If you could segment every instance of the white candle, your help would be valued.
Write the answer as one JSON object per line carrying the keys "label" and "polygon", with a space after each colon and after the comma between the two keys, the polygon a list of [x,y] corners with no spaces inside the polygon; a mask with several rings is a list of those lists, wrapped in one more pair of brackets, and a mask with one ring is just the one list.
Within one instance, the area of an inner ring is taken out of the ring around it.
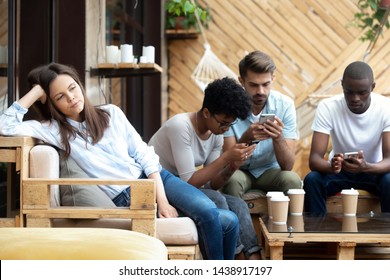
{"label": "white candle", "polygon": [[108,63],[112,63],[116,64],[118,61],[118,55],[119,51],[118,46],[112,45],[108,46],[106,46],[106,62]]}
{"label": "white candle", "polygon": [[146,57],[146,63],[154,63],[155,61],[155,50],[154,46],[143,46],[142,55]]}
{"label": "white candle", "polygon": [[148,61],[147,62],[147,57],[145,56],[141,56],[140,59],[140,63],[147,63]]}
{"label": "white candle", "polygon": [[134,58],[133,53],[133,45],[126,44],[122,44],[120,48],[121,56],[121,62],[124,63],[132,63]]}

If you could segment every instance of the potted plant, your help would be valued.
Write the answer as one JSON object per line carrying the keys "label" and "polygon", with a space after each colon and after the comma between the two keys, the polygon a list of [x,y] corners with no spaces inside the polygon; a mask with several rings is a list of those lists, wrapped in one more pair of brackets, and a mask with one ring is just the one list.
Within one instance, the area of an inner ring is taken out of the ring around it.
{"label": "potted plant", "polygon": [[196,14],[197,14],[202,25],[204,27],[208,28],[208,23],[211,19],[210,13],[208,9],[201,6],[197,1],[183,0],[166,0],[165,6],[166,16],[166,23],[165,25],[166,29],[182,29],[187,30],[193,28],[195,28],[199,33],[200,29],[196,18]]}
{"label": "potted plant", "polygon": [[372,42],[376,40],[378,34],[384,27],[389,28],[390,24],[387,18],[388,18],[390,6],[390,0],[359,0],[357,4],[360,9],[360,11],[354,14],[353,24],[361,29],[365,31],[360,38],[361,41],[370,41]]}

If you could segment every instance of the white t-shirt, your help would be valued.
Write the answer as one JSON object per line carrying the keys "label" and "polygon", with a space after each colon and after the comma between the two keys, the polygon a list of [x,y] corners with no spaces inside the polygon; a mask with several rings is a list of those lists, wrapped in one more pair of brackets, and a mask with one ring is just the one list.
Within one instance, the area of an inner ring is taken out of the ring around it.
{"label": "white t-shirt", "polygon": [[390,99],[384,96],[375,93],[371,93],[371,103],[367,111],[361,114],[356,114],[350,111],[348,108],[343,94],[322,100],[318,106],[312,128],[315,131],[330,135],[333,149],[330,155],[330,159],[334,153],[342,153],[363,150],[365,158],[367,162],[375,163],[382,160],[382,133],[390,130]]}

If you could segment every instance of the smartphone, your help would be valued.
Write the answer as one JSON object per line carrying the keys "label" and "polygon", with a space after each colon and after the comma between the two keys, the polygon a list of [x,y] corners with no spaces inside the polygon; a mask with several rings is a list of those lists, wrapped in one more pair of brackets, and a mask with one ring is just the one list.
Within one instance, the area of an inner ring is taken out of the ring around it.
{"label": "smartphone", "polygon": [[351,162],[352,157],[353,158],[357,158],[358,156],[358,152],[347,152],[345,153],[344,154],[344,160]]}
{"label": "smartphone", "polygon": [[262,124],[264,124],[267,120],[268,119],[272,121],[274,121],[275,114],[261,114],[259,119],[259,123]]}

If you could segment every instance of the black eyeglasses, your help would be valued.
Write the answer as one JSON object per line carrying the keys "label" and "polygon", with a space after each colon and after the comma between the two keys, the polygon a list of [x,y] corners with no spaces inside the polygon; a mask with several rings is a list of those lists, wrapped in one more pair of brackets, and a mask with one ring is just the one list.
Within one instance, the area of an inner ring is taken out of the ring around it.
{"label": "black eyeglasses", "polygon": [[228,122],[220,121],[217,119],[215,115],[212,115],[212,117],[216,120],[219,125],[219,128],[228,128],[237,123],[237,119],[232,122]]}

